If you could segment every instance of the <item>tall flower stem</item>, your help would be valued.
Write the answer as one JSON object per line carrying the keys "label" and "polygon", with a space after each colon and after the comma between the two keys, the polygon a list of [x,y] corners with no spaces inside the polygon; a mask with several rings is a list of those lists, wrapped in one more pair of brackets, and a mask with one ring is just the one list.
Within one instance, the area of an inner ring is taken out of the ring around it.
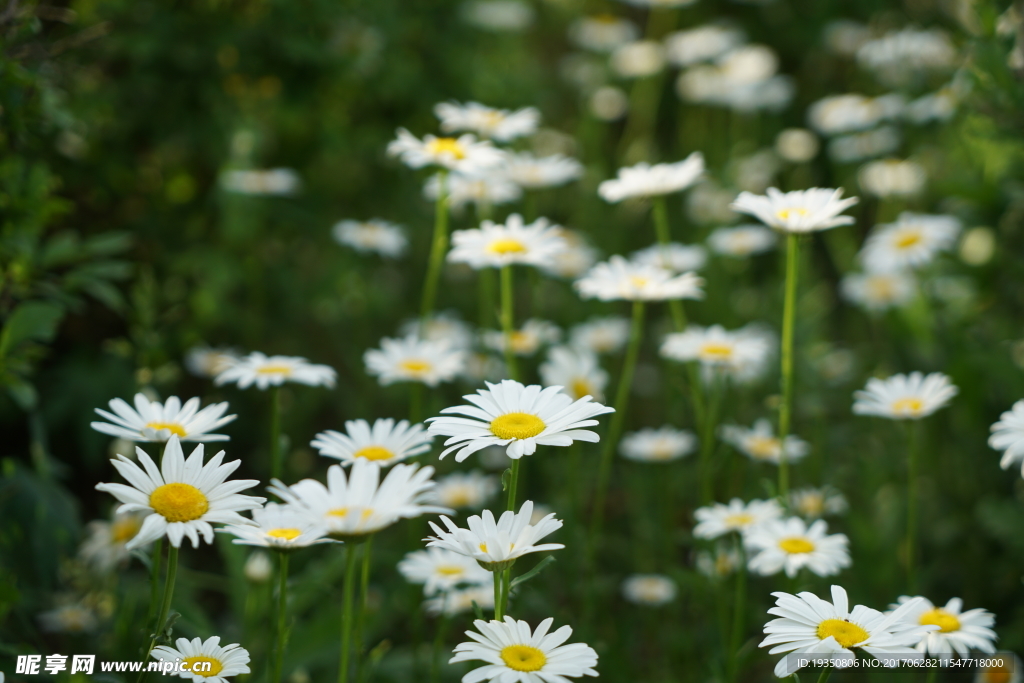
{"label": "tall flower stem", "polygon": [[[168,551],[167,574],[164,586],[160,608],[157,614],[154,631],[142,661],[148,661],[152,652],[161,636],[169,614],[175,585],[178,562],[179,549],[171,544]],[[147,670],[143,669],[136,681],[143,681]]]}
{"label": "tall flower stem", "polygon": [[918,501],[918,463],[920,439],[920,421],[914,420],[907,425],[908,438],[907,459],[907,510],[906,549],[907,585],[911,595],[916,589],[917,578],[916,573],[916,560]]}
{"label": "tall flower stem", "polygon": [[160,598],[160,578],[162,566],[162,562],[163,538],[161,537],[154,542],[150,578],[150,603],[147,618],[151,620],[155,617],[156,611],[158,607]]}
{"label": "tall flower stem", "polygon": [[494,620],[499,621],[503,620],[503,592],[502,588],[503,584],[503,572],[496,570],[492,572],[494,585],[494,601],[495,605],[494,610]]}
{"label": "tall flower stem", "polygon": [[270,424],[270,445],[271,479],[279,479],[281,476],[282,462],[280,436],[281,429],[280,386],[273,386],[269,388],[270,394],[271,409]]}
{"label": "tall flower stem", "polygon": [[500,271],[500,288],[501,322],[504,339],[504,354],[508,378],[517,379],[517,372],[515,355],[513,350],[514,328],[513,292],[513,274],[511,265],[504,265]]}
{"label": "tall flower stem", "polygon": [[[666,263],[667,269],[668,246],[671,242],[667,205],[664,194],[652,197],[652,215],[658,242],[662,249],[662,256]],[[668,302],[674,326],[677,331],[682,331],[686,326],[686,320],[682,300],[674,299]]]}
{"label": "tall flower stem", "polygon": [[817,683],[826,683],[832,671],[832,666],[825,666],[822,670]]}
{"label": "tall flower stem", "polygon": [[440,679],[440,662],[441,652],[448,624],[449,618],[447,614],[447,604],[448,596],[447,593],[443,596],[442,609],[438,619],[437,628],[431,654],[430,679],[430,683],[437,683]]}
{"label": "tall flower stem", "polygon": [[421,307],[421,328],[425,326],[434,309],[440,276],[448,241],[448,206],[447,185],[448,173],[447,169],[441,168],[438,172],[438,194],[435,205],[435,221],[433,237],[426,278],[424,285]]}
{"label": "tall flower stem", "polygon": [[[796,311],[796,299],[799,258],[799,235],[790,232],[787,236],[786,278],[785,282],[781,358],[781,402],[779,410],[779,443],[784,443],[790,432],[792,411],[794,369],[793,364],[794,334]],[[778,470],[778,495],[784,500],[788,500],[789,480],[788,462],[786,458],[781,458]]]}
{"label": "tall flower stem", "polygon": [[358,544],[348,541],[346,547],[345,571],[343,585],[342,625],[341,634],[339,670],[338,683],[348,683],[349,677],[349,666],[353,627],[353,612],[354,592],[356,577],[356,564]]}
{"label": "tall flower stem", "polygon": [[277,683],[281,681],[284,653],[287,646],[287,585],[290,555],[287,551],[277,552],[279,561],[278,582],[276,638],[270,683]]}
{"label": "tall flower stem", "polygon": [[715,429],[723,391],[724,377],[719,376],[718,371],[713,369],[713,374],[709,383],[707,403],[700,412],[702,430],[700,446],[700,463],[701,497],[702,505],[709,505],[713,498],[712,457],[715,445]]}
{"label": "tall flower stem", "polygon": [[728,667],[729,673],[729,680],[734,682],[738,680],[740,671],[740,663],[739,656],[745,624],[746,598],[746,587],[747,575],[745,551],[741,535],[736,535],[736,545],[738,560],[736,576],[733,622],[729,650],[727,654],[730,658]]}
{"label": "tall flower stem", "polygon": [[364,639],[368,600],[369,578],[370,574],[373,537],[371,534],[363,545],[360,578],[360,601],[355,630],[355,640],[357,653],[356,672],[357,681],[362,680],[362,668],[364,664],[363,655],[365,648]]}

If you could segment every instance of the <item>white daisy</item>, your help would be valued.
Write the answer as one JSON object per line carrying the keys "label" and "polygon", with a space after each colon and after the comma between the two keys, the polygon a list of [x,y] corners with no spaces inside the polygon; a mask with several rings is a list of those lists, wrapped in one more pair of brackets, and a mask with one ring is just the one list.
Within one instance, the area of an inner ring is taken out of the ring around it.
{"label": "white daisy", "polygon": [[[467,472],[455,472],[437,481],[434,493],[437,502],[446,507],[454,509],[479,509],[492,497],[499,491],[499,480],[494,476],[485,474],[476,470]],[[507,462],[503,452],[500,457]]]}
{"label": "white daisy", "polygon": [[447,257],[450,262],[467,264],[476,269],[491,267],[497,268],[514,264],[551,267],[554,256],[568,247],[557,226],[551,225],[547,219],[540,218],[527,226],[519,214],[511,214],[503,225],[487,220],[483,221],[479,229],[461,230],[452,233],[451,240],[453,246]]}
{"label": "white daisy", "polygon": [[382,338],[380,349],[369,349],[363,354],[368,374],[378,377],[378,381],[385,386],[398,382],[420,382],[431,387],[454,380],[464,369],[466,360],[464,350],[451,348],[446,341],[432,341],[420,339],[415,335],[410,335],[404,338]]}
{"label": "white daisy", "polygon": [[913,647],[925,632],[937,629],[933,626],[920,626],[908,619],[908,615],[917,605],[917,601],[910,601],[888,615],[858,604],[850,611],[847,593],[842,587],[833,585],[831,603],[805,591],[796,595],[775,591],[776,606],[767,611],[779,617],[767,623],[763,629],[767,637],[761,642],[760,647],[773,646],[769,654],[790,653],[778,662],[774,672],[778,678],[788,677],[800,668],[799,658],[792,655],[809,655],[816,659],[830,658],[836,668],[850,666],[855,656],[854,651],[862,651],[877,658],[883,666],[895,666],[897,660],[913,659],[917,654]]}
{"label": "white daisy", "polygon": [[988,666],[978,667],[974,677],[974,683],[1022,683],[1024,679],[1024,663],[1016,654],[1011,653],[988,658]]}
{"label": "white daisy", "polygon": [[127,547],[127,543],[137,536],[145,516],[136,512],[123,514],[113,514],[111,520],[94,520],[86,526],[86,536],[79,548],[78,555],[84,562],[102,574],[109,573],[119,566],[126,564],[130,558],[130,552]]}
{"label": "white daisy", "polygon": [[756,421],[752,428],[734,425],[724,425],[720,427],[719,434],[721,439],[754,460],[779,464],[785,454],[786,462],[794,462],[806,456],[810,449],[807,443],[795,435],[788,435],[784,443],[774,435],[774,430],[770,421],[762,418]]}
{"label": "white daisy", "polygon": [[435,468],[403,463],[395,464],[381,482],[381,466],[372,460],[357,458],[348,473],[338,464],[328,468],[326,485],[308,478],[288,487],[278,480],[274,480],[269,490],[315,523],[326,528],[328,535],[335,539],[343,540],[375,533],[402,519],[415,518],[427,513],[451,513],[449,509],[431,504],[434,484],[431,478]]}
{"label": "white daisy", "polygon": [[913,276],[905,272],[888,272],[851,273],[843,277],[840,283],[840,290],[845,299],[871,312],[878,312],[905,306],[911,302],[917,293],[917,286]]}
{"label": "white daisy", "polygon": [[549,348],[547,360],[539,366],[539,373],[543,383],[549,386],[558,385],[563,387],[562,391],[574,400],[589,396],[598,401],[604,400],[604,391],[609,379],[608,373],[600,366],[596,354],[587,350],[564,346]]}
{"label": "white daisy", "polygon": [[399,572],[410,583],[424,585],[424,596],[431,596],[441,592],[447,593],[461,586],[492,586],[492,573],[482,567],[473,559],[462,554],[435,547],[428,547],[427,549],[407,553],[397,567]]}
{"label": "white daisy", "polygon": [[447,530],[430,521],[429,525],[436,535],[426,538],[427,546],[445,549],[473,559],[490,571],[502,571],[512,566],[517,559],[527,554],[563,549],[565,545],[552,543],[538,544],[540,540],[562,527],[562,520],[556,520],[553,512],[533,524],[533,502],[525,501],[519,512],[505,511],[496,521],[491,510],[484,510],[481,516],[471,516],[466,521],[468,529],[461,528],[445,515],[440,518]]}
{"label": "white daisy", "polygon": [[753,500],[746,504],[740,498],[734,498],[727,504],[718,503],[695,510],[694,517],[698,522],[693,531],[695,538],[714,539],[732,532],[745,532],[759,525],[782,517],[783,510],[776,500]]}
{"label": "white daisy", "polygon": [[718,325],[707,328],[690,324],[684,331],[667,335],[659,351],[663,357],[681,362],[699,362],[707,372],[722,371],[743,377],[758,374],[773,352],[773,346],[766,335],[754,329],[746,328],[729,331]]}
{"label": "white daisy", "polygon": [[626,318],[615,316],[593,318],[572,328],[570,335],[570,342],[574,346],[588,350],[598,354],[608,354],[620,351],[624,348],[628,340],[630,332],[630,321]]}
{"label": "white daisy", "polygon": [[249,652],[236,643],[220,647],[220,637],[215,636],[203,641],[197,637],[190,641],[185,638],[178,638],[175,642],[175,648],[163,645],[155,647],[151,654],[154,659],[163,662],[181,662],[180,668],[171,673],[176,676],[189,679],[195,683],[227,683],[228,677],[251,673],[249,666],[250,658]]}
{"label": "white daisy", "polygon": [[799,516],[781,520],[770,520],[748,530],[744,535],[744,543],[748,551],[752,553],[748,562],[749,571],[768,577],[784,570],[788,577],[794,578],[803,567],[819,576],[828,576],[836,574],[843,568],[850,566],[851,562],[848,547],[848,538],[843,534],[827,535],[827,523],[822,520],[814,521],[809,527]]}
{"label": "white daisy", "polygon": [[95,632],[99,628],[100,620],[95,610],[82,602],[62,605],[54,609],[43,612],[36,616],[41,630],[48,633],[87,634]]}
{"label": "white daisy", "polygon": [[533,190],[561,186],[567,183],[580,178],[583,173],[583,166],[578,160],[558,154],[538,158],[527,152],[508,155],[503,170],[511,180],[524,189]]}
{"label": "white daisy", "polygon": [[854,223],[854,218],[839,214],[843,211],[859,201],[856,197],[841,199],[844,190],[814,188],[783,193],[776,188],[768,188],[766,196],[743,192],[738,196],[730,207],[735,211],[752,215],[767,225],[784,232],[805,233],[824,230]]}
{"label": "white daisy", "polygon": [[564,228],[559,228],[558,233],[566,243],[566,248],[554,254],[549,264],[541,267],[542,271],[555,277],[570,279],[577,279],[585,273],[597,262],[599,253],[597,249],[592,246],[581,233]]}
{"label": "white daisy", "polygon": [[465,173],[473,173],[497,166],[504,160],[504,152],[496,148],[488,141],[478,141],[474,135],[466,134],[459,137],[437,137],[427,133],[421,141],[403,128],[397,130],[397,138],[388,144],[387,151],[389,155],[398,157],[410,168],[422,168],[428,166],[440,166],[450,170]]}
{"label": "white daisy", "polygon": [[[510,342],[514,354],[518,356],[531,356],[535,354],[545,345],[557,342],[561,337],[561,331],[555,324],[544,320],[530,319],[525,321],[520,329],[512,331]],[[482,339],[485,346],[496,351],[504,352],[506,344],[506,337],[503,331],[489,330],[483,332]]]}
{"label": "white daisy", "polygon": [[1022,462],[1022,476],[1024,476],[1024,399],[1015,403],[1010,410],[1002,413],[999,420],[990,427],[991,435],[988,440],[988,445],[992,448],[1003,452],[1000,462],[1000,467],[1005,470],[1018,462]]}
{"label": "white daisy", "polygon": [[363,419],[346,421],[344,434],[334,430],[328,430],[317,434],[309,445],[319,450],[320,455],[340,459],[343,465],[350,464],[358,459],[372,460],[385,467],[430,450],[433,437],[425,431],[421,424],[411,424],[405,420],[396,422],[393,418],[376,419],[372,426]]}
{"label": "white daisy", "polygon": [[626,578],[622,585],[622,592],[627,601],[641,606],[658,607],[667,604],[675,599],[678,591],[676,583],[670,577],[654,574],[635,574]]}
{"label": "white daisy", "polygon": [[404,252],[408,244],[408,240],[402,228],[396,224],[379,219],[372,219],[367,221],[343,220],[335,224],[332,229],[332,235],[339,244],[350,247],[361,253],[377,253],[384,257],[395,258],[400,257]]}
{"label": "white daisy", "polygon": [[574,285],[583,298],[597,298],[604,301],[618,300],[641,301],[684,299],[704,299],[703,289],[704,279],[691,272],[679,275],[655,266],[634,263],[616,254],[606,262],[599,263]]}
{"label": "white daisy", "polygon": [[871,129],[888,116],[886,109],[880,100],[853,93],[829,96],[815,102],[808,108],[808,122],[815,130],[825,135],[834,135]]}
{"label": "white daisy", "polygon": [[247,580],[256,583],[265,583],[270,580],[274,572],[273,564],[269,553],[258,550],[250,554],[243,568],[243,572]]}
{"label": "white daisy", "polygon": [[570,446],[574,441],[599,442],[599,435],[583,428],[597,425],[596,416],[614,411],[614,409],[594,402],[588,397],[574,401],[563,393],[558,386],[544,388],[538,385],[525,386],[513,380],[504,380],[498,384],[486,383],[487,389],[478,390],[477,394],[462,397],[474,405],[444,408],[441,413],[458,415],[464,417],[433,417],[428,419],[430,433],[448,436],[441,458],[456,450],[457,462],[462,462],[471,454],[490,445],[507,446],[506,452],[509,457],[515,459],[534,454],[538,445],[557,446]]}
{"label": "white daisy", "polygon": [[483,661],[485,665],[471,671],[462,678],[462,683],[479,683],[483,681],[496,681],[500,683],[567,683],[567,678],[599,675],[595,669],[598,659],[597,653],[587,645],[580,643],[564,645],[573,632],[568,625],[548,634],[554,619],[544,619],[533,632],[528,623],[506,616],[504,622],[476,620],[474,626],[478,632],[470,631],[465,632],[474,642],[461,643],[454,648],[455,656],[448,662]]}
{"label": "white daisy", "polygon": [[698,552],[695,558],[695,564],[699,572],[714,580],[720,580],[733,574],[740,565],[740,556],[734,547],[728,544],[717,543],[713,552],[703,551]]}
{"label": "white daisy", "polygon": [[930,263],[940,251],[947,251],[953,247],[962,228],[961,222],[955,217],[943,215],[928,215],[902,212],[895,223],[877,225],[869,236],[859,256],[866,269],[875,272],[884,271],[889,272],[906,268],[915,268]]}
{"label": "white daisy", "polygon": [[217,530],[235,536],[234,544],[264,547],[279,551],[287,551],[331,541],[326,538],[326,530],[310,519],[304,514],[288,506],[271,502],[253,511],[253,524],[241,526],[237,525],[229,525]]}
{"label": "white daisy", "polygon": [[776,234],[769,229],[759,225],[743,225],[730,228],[718,228],[710,234],[707,241],[711,250],[721,255],[737,258],[744,258],[771,250],[775,247],[777,240]]}
{"label": "white daisy", "polygon": [[652,265],[678,273],[700,270],[706,264],[707,254],[704,248],[698,245],[686,245],[678,243],[671,243],[667,244],[656,244],[633,253],[630,257],[636,263]]}
{"label": "white daisy", "polygon": [[660,428],[646,428],[623,435],[619,445],[619,452],[625,458],[639,462],[667,462],[679,459],[693,452],[697,444],[697,439],[693,433],[667,425]]}
{"label": "white daisy", "polygon": [[514,111],[491,108],[476,102],[461,104],[453,103],[438,103],[433,109],[440,122],[440,128],[444,133],[468,132],[501,142],[506,142],[535,133],[540,123],[540,113],[535,107],[526,107]]}
{"label": "white daisy", "polygon": [[211,432],[235,420],[237,415],[223,416],[230,405],[226,402],[210,405],[200,410],[200,398],[194,397],[182,404],[177,396],[169,397],[164,403],[149,400],[143,393],[137,393],[134,398],[134,409],[120,397],[109,402],[111,413],[97,408],[95,412],[110,422],[92,422],[90,426],[95,430],[119,438],[136,442],[167,442],[172,435],[184,441],[218,442],[230,440],[229,436]]}
{"label": "white daisy", "polygon": [[618,46],[612,53],[609,59],[609,65],[615,74],[625,79],[640,78],[655,75],[664,68],[666,60],[663,47],[660,42],[652,40],[638,40]]}
{"label": "white daisy", "polygon": [[406,320],[400,327],[400,334],[404,337],[415,335],[430,341],[446,341],[450,348],[466,350],[470,349],[474,343],[474,332],[471,326],[459,318],[458,313],[453,311],[445,311],[432,314],[424,325],[419,318]]}
{"label": "white daisy", "polygon": [[200,443],[186,461],[178,438],[175,434],[166,444],[160,469],[140,447],[135,450],[141,467],[123,455],[110,462],[130,484],[102,483],[96,486],[97,490],[108,492],[122,502],[116,513],[142,512],[146,515],[140,530],[126,545],[130,551],[166,535],[173,547],[180,547],[184,537],[191,539],[193,547],[198,547],[200,533],[206,543],[212,543],[214,538],[213,523],[246,525],[252,523],[238,512],[258,508],[265,502],[265,498],[238,494],[238,492],[259,485],[259,480],[226,480],[241,464],[240,459],[222,464],[225,453],[221,451],[203,465],[204,447]]}
{"label": "white daisy", "polygon": [[[484,170],[476,174],[452,173],[446,178],[445,187],[447,203],[453,210],[458,211],[471,202],[478,207],[491,207],[516,201],[522,197],[522,190],[519,185],[510,180],[501,168]],[[429,178],[424,186],[424,196],[428,199],[437,201],[441,190],[441,179],[439,175],[434,175]]]}
{"label": "white daisy", "polygon": [[713,60],[742,44],[745,39],[742,31],[728,26],[709,24],[669,34],[664,40],[668,61],[677,66],[688,66],[701,62]]}
{"label": "white daisy", "polygon": [[859,415],[871,415],[896,419],[919,419],[925,417],[946,406],[951,399],[958,393],[958,388],[951,384],[949,377],[942,373],[934,372],[926,376],[919,372],[913,372],[908,375],[898,374],[883,380],[876,378],[870,378],[865,389],[856,391],[853,412]]}
{"label": "white daisy", "polygon": [[228,170],[221,174],[220,179],[221,186],[225,191],[254,196],[287,196],[296,194],[301,188],[301,178],[293,169],[285,168],[275,168],[262,170]]}
{"label": "white daisy", "polygon": [[234,349],[226,348],[214,349],[204,345],[191,348],[186,354],[184,363],[189,372],[196,376],[211,379],[215,377],[239,359],[239,353]]}
{"label": "white daisy", "polygon": [[608,14],[581,17],[573,22],[569,28],[569,36],[573,43],[584,49],[604,53],[610,52],[620,45],[636,40],[639,36],[639,32],[635,24],[626,19]]}
{"label": "white daisy", "polygon": [[792,490],[789,497],[791,509],[806,519],[812,520],[826,516],[842,514],[847,510],[848,504],[845,497],[839,492],[830,487],[826,486],[819,488],[805,488]]}
{"label": "white daisy", "polygon": [[703,155],[699,152],[694,152],[684,160],[677,162],[652,165],[645,163],[640,163],[634,166],[619,168],[616,179],[603,181],[598,188],[599,195],[608,202],[616,203],[628,198],[659,196],[681,191],[691,186],[703,176],[705,169]]}
{"label": "white daisy", "polygon": [[474,606],[486,612],[494,609],[494,592],[492,586],[472,586],[462,589],[456,589],[430,598],[424,601],[423,605],[427,614],[452,616],[473,611]]}
{"label": "white daisy", "polygon": [[860,168],[857,176],[859,185],[864,192],[880,197],[909,197],[919,194],[925,187],[927,180],[927,173],[921,165],[912,160],[903,160],[895,158],[888,158],[867,163]]}
{"label": "white daisy", "polygon": [[[953,658],[968,657],[972,650],[987,653],[995,652],[994,641],[998,638],[992,628],[996,619],[993,614],[981,608],[962,611],[963,601],[959,598],[952,598],[943,607],[938,607],[926,598],[920,596],[914,608],[906,615],[908,619],[922,625],[937,625],[938,630],[923,634],[921,641],[916,644],[916,650],[930,657],[937,657],[946,662]],[[908,596],[900,596],[897,603],[890,606],[890,609],[896,609],[914,599]]]}
{"label": "white daisy", "polygon": [[278,356],[267,356],[259,352],[254,352],[242,358],[219,374],[213,382],[218,386],[229,383],[237,383],[239,388],[244,389],[254,385],[262,391],[271,386],[279,386],[287,382],[294,382],[314,386],[325,386],[333,389],[336,377],[336,370],[325,365],[313,364],[301,357]]}

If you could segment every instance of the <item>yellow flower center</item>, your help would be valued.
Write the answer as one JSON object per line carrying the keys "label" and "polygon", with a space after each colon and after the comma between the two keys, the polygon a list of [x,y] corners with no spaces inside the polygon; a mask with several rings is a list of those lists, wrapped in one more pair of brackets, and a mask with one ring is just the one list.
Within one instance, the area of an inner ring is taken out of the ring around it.
{"label": "yellow flower center", "polygon": [[526,645],[511,645],[503,648],[500,653],[502,659],[508,667],[515,671],[522,672],[532,672],[540,670],[545,666],[547,659],[544,653],[539,649],[535,647]]}
{"label": "yellow flower center", "polygon": [[470,490],[466,487],[459,487],[443,492],[442,495],[444,505],[449,507],[458,508],[468,506],[473,499]]}
{"label": "yellow flower center", "polygon": [[631,276],[629,281],[632,286],[637,289],[641,289],[645,287],[649,284],[649,278],[638,276]]}
{"label": "yellow flower center", "polygon": [[485,543],[481,543],[478,547],[481,552],[486,553],[488,552],[487,544]]}
{"label": "yellow flower center", "polygon": [[839,619],[828,619],[821,622],[818,626],[816,633],[819,639],[824,640],[830,636],[834,637],[838,644],[844,648],[849,648],[863,642],[869,638],[869,634],[861,627],[848,621]]}
{"label": "yellow flower center", "polygon": [[943,609],[939,608],[935,608],[922,614],[919,619],[920,625],[935,625],[939,627],[941,633],[949,633],[959,631],[961,627],[958,617]]}
{"label": "yellow flower center", "polygon": [[445,155],[449,155],[458,160],[464,159],[466,155],[465,150],[456,138],[436,138],[427,143],[427,149],[429,153],[436,156]]}
{"label": "yellow flower center", "polygon": [[135,537],[139,530],[141,525],[137,517],[128,517],[118,520],[112,523],[111,528],[111,534],[112,540],[116,543],[125,543]]}
{"label": "yellow flower center", "polygon": [[733,569],[733,559],[728,555],[723,553],[716,556],[715,566],[715,570],[718,575],[723,576],[728,575]]}
{"label": "yellow flower center", "polygon": [[779,219],[784,220],[788,220],[794,216],[798,216],[802,217],[808,215],[808,210],[802,207],[792,207],[790,208],[780,209],[776,214]]}
{"label": "yellow flower center", "polygon": [[431,370],[432,364],[427,361],[420,359],[406,359],[399,362],[399,367],[410,374],[415,375],[421,375]]}
{"label": "yellow flower center", "polygon": [[744,527],[754,522],[753,516],[745,513],[740,513],[727,516],[724,520],[725,524],[731,527]]}
{"label": "yellow flower center", "polygon": [[188,436],[185,430],[180,424],[174,423],[154,422],[150,422],[145,425],[146,428],[150,428],[156,431],[167,430],[181,438]]}
{"label": "yellow flower center", "polygon": [[794,537],[781,540],[778,544],[780,548],[787,553],[792,554],[804,554],[812,552],[815,548],[815,544],[807,539],[802,537]]}
{"label": "yellow flower center", "polygon": [[513,412],[495,418],[490,424],[490,431],[500,439],[525,439],[537,436],[545,429],[546,425],[541,419],[534,415],[518,412]]}
{"label": "yellow flower center", "polygon": [[819,516],[824,510],[825,501],[823,496],[816,493],[802,496],[797,505],[799,510],[807,516]]}
{"label": "yellow flower center", "polygon": [[465,571],[463,567],[457,566],[438,566],[436,569],[436,573],[441,575],[450,577],[463,575]]}
{"label": "yellow flower center", "polygon": [[528,251],[527,247],[520,241],[512,238],[499,238],[487,245],[486,250],[491,253],[502,255],[507,254],[511,254],[524,253]]}
{"label": "yellow flower center", "polygon": [[371,445],[357,450],[354,454],[354,458],[363,458],[374,461],[384,461],[393,459],[396,455],[390,450],[381,446]]}
{"label": "yellow flower center", "polygon": [[[327,514],[332,516],[341,517],[347,517],[351,509],[348,507],[342,507],[330,510]],[[363,508],[360,514],[361,521],[364,521],[373,514],[373,508]]]}
{"label": "yellow flower center", "polygon": [[768,458],[773,457],[780,453],[781,447],[781,443],[779,439],[775,437],[759,436],[752,436],[747,441],[746,446],[749,453],[756,458]]}
{"label": "yellow flower center", "polygon": [[255,371],[259,374],[277,374],[287,376],[291,375],[292,371],[291,367],[283,365],[266,365],[259,368]]}
{"label": "yellow flower center", "polygon": [[188,670],[194,675],[198,675],[204,677],[213,677],[220,673],[223,669],[223,664],[216,659],[203,655],[184,658],[182,669],[187,668],[183,665],[188,665]]}
{"label": "yellow flower center", "polygon": [[592,395],[594,393],[586,379],[582,378],[576,378],[571,384],[570,389],[574,398],[578,399],[588,395]]}
{"label": "yellow flower center", "polygon": [[921,242],[923,237],[917,229],[903,231],[902,234],[898,235],[895,241],[895,246],[899,249],[907,249]]}
{"label": "yellow flower center", "polygon": [[266,531],[266,535],[275,538],[290,541],[300,536],[303,533],[297,528],[277,528]]}
{"label": "yellow flower center", "polygon": [[891,410],[897,415],[919,415],[924,407],[924,403],[921,399],[914,397],[909,397],[896,400],[892,403]]}
{"label": "yellow flower center", "polygon": [[734,348],[730,345],[715,342],[704,344],[701,348],[701,354],[705,360],[714,361],[727,361],[732,357]]}
{"label": "yellow flower center", "polygon": [[875,276],[868,281],[867,285],[870,295],[877,300],[885,300],[893,298],[895,290],[891,279],[885,276]]}
{"label": "yellow flower center", "polygon": [[667,441],[659,441],[654,443],[650,452],[652,458],[658,460],[666,460],[670,458],[674,455],[674,447]]}
{"label": "yellow flower center", "polygon": [[984,683],[1009,683],[1012,679],[1012,673],[1005,665],[997,665],[984,670],[981,678]]}
{"label": "yellow flower center", "polygon": [[152,508],[169,522],[186,522],[201,518],[209,510],[209,504],[205,495],[198,489],[191,485],[183,483],[171,483],[160,486],[150,494],[149,503]]}

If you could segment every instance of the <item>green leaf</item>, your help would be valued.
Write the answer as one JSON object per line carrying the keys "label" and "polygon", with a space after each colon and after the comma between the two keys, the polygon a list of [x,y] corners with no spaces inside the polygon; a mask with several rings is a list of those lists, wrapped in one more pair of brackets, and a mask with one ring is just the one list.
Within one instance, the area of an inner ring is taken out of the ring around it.
{"label": "green leaf", "polygon": [[477,619],[482,621],[486,621],[482,610],[479,604],[474,600],[471,603],[473,611]]}
{"label": "green leaf", "polygon": [[501,480],[502,491],[508,491],[511,482],[512,470],[513,469],[509,468],[502,473]]}
{"label": "green leaf", "polygon": [[9,395],[18,405],[23,410],[27,412],[33,410],[37,406],[38,400],[38,394],[34,386],[20,379],[15,378],[7,387]]}
{"label": "green leaf", "polygon": [[30,340],[45,342],[52,341],[56,333],[58,325],[65,313],[64,308],[52,302],[38,301],[29,301],[19,305],[9,316],[0,334],[0,357],[6,356],[8,352],[22,342]]}
{"label": "green leaf", "polygon": [[524,583],[535,577],[547,567],[555,561],[554,556],[548,555],[530,570],[524,574],[513,579],[510,585],[510,590],[514,589],[519,585]]}

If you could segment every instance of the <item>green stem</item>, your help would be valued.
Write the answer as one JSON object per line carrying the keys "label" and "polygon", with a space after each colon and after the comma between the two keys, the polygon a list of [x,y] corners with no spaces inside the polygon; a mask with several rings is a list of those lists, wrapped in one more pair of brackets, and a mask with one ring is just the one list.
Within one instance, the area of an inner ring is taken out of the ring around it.
{"label": "green stem", "polygon": [[[179,548],[170,545],[168,553],[167,575],[160,607],[155,624],[155,629],[144,657],[142,661],[148,661],[153,650],[162,634],[170,610],[177,572]],[[143,681],[147,670],[143,669],[136,681]]]}
{"label": "green stem", "polygon": [[740,661],[739,654],[742,643],[742,638],[745,625],[746,595],[746,583],[747,575],[745,551],[741,537],[736,535],[736,545],[738,557],[733,620],[730,647],[728,655],[731,657],[729,667],[730,674],[729,681],[737,681],[740,673]]}
{"label": "green stem", "polygon": [[[668,246],[671,242],[667,203],[664,195],[652,197],[652,213],[657,239],[662,248],[662,255],[666,268],[668,267]],[[672,319],[676,331],[682,331],[686,326],[686,320],[682,300],[673,299],[668,302]]]}
{"label": "green stem", "polygon": [[938,667],[930,667],[926,680],[926,683],[934,683],[937,681],[938,671]]}
{"label": "green stem", "polygon": [[431,683],[437,683],[440,679],[440,665],[441,653],[445,635],[449,619],[446,611],[448,596],[446,592],[443,597],[442,609],[438,619],[437,630],[434,641],[431,656],[430,679]]}
{"label": "green stem", "polygon": [[504,338],[504,356],[507,368],[506,369],[507,374],[510,379],[517,379],[516,361],[513,348],[514,324],[513,297],[513,281],[512,266],[506,265],[500,269],[500,285],[501,321]]}
{"label": "green stem", "polygon": [[289,562],[290,556],[288,552],[279,552],[279,573],[277,604],[277,619],[276,644],[274,652],[273,667],[270,683],[279,683],[282,679],[282,672],[284,653],[287,646],[287,586]]}
{"label": "green stem", "polygon": [[150,576],[150,586],[151,590],[149,610],[146,618],[151,621],[155,616],[159,604],[160,596],[160,577],[162,566],[162,560],[163,538],[161,537],[154,542],[153,547],[153,555]]}
{"label": "green stem", "polygon": [[700,461],[701,497],[702,505],[707,505],[711,503],[713,498],[712,458],[715,448],[715,430],[719,408],[721,403],[723,378],[719,376],[717,370],[712,371],[716,374],[712,375],[708,389],[708,402],[705,410],[702,410],[702,431],[700,447]]}
{"label": "green stem", "polygon": [[426,278],[424,285],[421,309],[421,326],[425,327],[434,309],[440,276],[448,241],[447,169],[441,168],[438,172],[438,195],[435,205],[435,220],[434,231]]}
{"label": "green stem", "polygon": [[916,534],[918,507],[918,472],[918,456],[920,436],[918,422],[914,421],[907,425],[908,437],[907,476],[907,533],[906,548],[908,589],[912,595],[916,589],[917,578],[916,573]]}
{"label": "green stem", "polygon": [[349,664],[353,625],[353,603],[356,574],[356,553],[358,545],[348,542],[346,550],[345,570],[343,588],[342,621],[339,670],[339,683],[348,683],[349,677]]}
{"label": "green stem", "polygon": [[481,329],[489,329],[493,326],[494,322],[495,276],[496,274],[494,270],[490,268],[483,268],[478,271],[479,282],[478,285],[478,323]]}
{"label": "green stem", "polygon": [[508,604],[510,595],[512,576],[511,578],[512,567],[509,567],[502,572],[502,592],[501,596],[502,602],[502,614],[508,614]]}
{"label": "green stem", "polygon": [[818,679],[818,683],[826,683],[831,674],[832,670],[832,666],[824,666]]}
{"label": "green stem", "polygon": [[280,386],[271,386],[270,391],[271,410],[270,423],[270,441],[271,479],[280,479],[282,467],[281,456],[281,443],[280,435],[281,427],[280,404]]}
{"label": "green stem", "polygon": [[518,481],[519,477],[521,458],[518,459],[513,459],[510,471],[511,471],[509,483],[507,503],[506,510],[514,512],[516,503]]}
{"label": "green stem", "polygon": [[[799,248],[798,235],[790,232],[787,236],[787,253],[783,319],[781,358],[781,402],[779,410],[779,439],[782,444],[790,432],[792,409],[793,385],[793,357]],[[788,501],[789,480],[788,461],[781,457],[778,470],[778,493],[783,501]]]}
{"label": "green stem", "polygon": [[498,571],[493,571],[494,595],[494,620],[499,621],[503,620],[503,605],[502,572]]}
{"label": "green stem", "polygon": [[365,650],[364,637],[367,612],[369,579],[371,567],[371,555],[373,538],[371,534],[363,545],[360,581],[360,605],[357,614],[357,621],[355,629],[355,641],[357,650],[356,675],[356,681],[362,680],[362,668],[364,664],[363,654]]}

